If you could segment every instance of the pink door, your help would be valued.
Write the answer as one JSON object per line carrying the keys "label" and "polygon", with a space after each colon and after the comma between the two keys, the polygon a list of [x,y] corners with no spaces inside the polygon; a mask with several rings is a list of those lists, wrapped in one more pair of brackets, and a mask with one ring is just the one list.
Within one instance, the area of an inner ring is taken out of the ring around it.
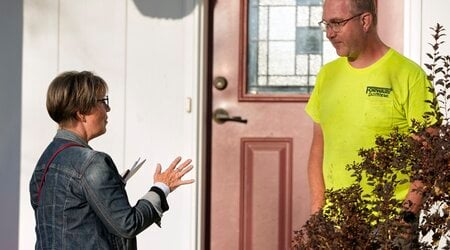
{"label": "pink door", "polygon": [[[322,0],[217,0],[210,3],[210,95],[211,119],[210,144],[211,162],[208,174],[209,192],[206,247],[215,250],[256,249],[261,250],[288,249],[294,229],[299,229],[309,216],[309,201],[307,177],[307,164],[312,132],[312,123],[303,111],[320,65],[336,56],[333,49],[317,26],[322,14]],[[403,4],[387,2],[379,6],[381,36],[401,52],[403,39],[400,22],[389,23],[392,15],[401,16]]]}
{"label": "pink door", "polygon": [[[314,53],[306,54],[300,49],[296,36],[311,27],[299,28],[295,19],[298,7],[311,11],[321,10],[320,5],[304,6],[297,4],[282,4],[278,1],[218,0],[212,3],[210,16],[212,22],[210,42],[211,50],[211,103],[212,109],[211,132],[210,200],[209,235],[208,246],[214,250],[255,249],[262,250],[289,249],[293,231],[301,226],[309,216],[309,204],[307,176],[306,170],[312,129],[312,123],[304,112],[305,102],[311,89],[311,82],[322,61],[322,57]],[[315,38],[322,33],[315,24],[311,38]],[[285,31],[278,31],[288,24],[294,25]],[[317,66],[308,61],[308,57],[315,58]],[[286,20],[284,15],[290,15]]]}

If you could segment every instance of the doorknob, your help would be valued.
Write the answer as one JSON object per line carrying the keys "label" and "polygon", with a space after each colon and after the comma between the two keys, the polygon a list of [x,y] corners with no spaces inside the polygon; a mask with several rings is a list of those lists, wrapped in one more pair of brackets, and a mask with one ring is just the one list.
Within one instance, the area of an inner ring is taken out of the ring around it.
{"label": "doorknob", "polygon": [[230,117],[228,112],[225,110],[221,108],[219,108],[215,110],[213,114],[213,120],[219,124],[222,124],[228,121],[238,122],[243,123],[247,123],[247,119],[243,119],[239,116],[236,116]]}
{"label": "doorknob", "polygon": [[221,76],[217,77],[216,77],[213,82],[215,88],[219,90],[224,90],[227,86],[228,82],[226,78]]}

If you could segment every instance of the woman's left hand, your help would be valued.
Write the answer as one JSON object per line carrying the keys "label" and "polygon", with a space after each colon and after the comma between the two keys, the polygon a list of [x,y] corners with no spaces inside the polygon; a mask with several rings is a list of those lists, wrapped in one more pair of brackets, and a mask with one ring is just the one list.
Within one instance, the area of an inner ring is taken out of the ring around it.
{"label": "woman's left hand", "polygon": [[161,164],[158,163],[154,175],[154,182],[161,182],[166,184],[169,188],[171,193],[177,188],[182,185],[190,184],[194,182],[194,179],[182,180],[182,177],[192,170],[193,166],[189,164],[193,161],[190,159],[185,160],[183,163],[179,164],[181,161],[181,157],[177,157],[163,173],[162,170]]}

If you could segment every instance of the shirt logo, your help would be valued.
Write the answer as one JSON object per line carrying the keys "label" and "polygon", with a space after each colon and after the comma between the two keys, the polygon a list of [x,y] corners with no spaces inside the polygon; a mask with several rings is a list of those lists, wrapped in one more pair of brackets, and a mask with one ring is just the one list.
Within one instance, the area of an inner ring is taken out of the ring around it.
{"label": "shirt logo", "polygon": [[368,97],[372,96],[385,97],[387,98],[391,92],[392,90],[392,88],[387,88],[371,86],[368,86],[366,89],[366,93]]}

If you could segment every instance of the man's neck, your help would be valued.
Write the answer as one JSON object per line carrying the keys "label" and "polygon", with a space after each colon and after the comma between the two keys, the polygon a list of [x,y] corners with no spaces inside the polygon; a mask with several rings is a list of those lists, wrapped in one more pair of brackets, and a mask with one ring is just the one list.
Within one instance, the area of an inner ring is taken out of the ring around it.
{"label": "man's neck", "polygon": [[352,67],[357,68],[365,68],[375,63],[387,53],[389,49],[389,47],[382,42],[377,36],[375,39],[374,37],[374,42],[367,43],[367,46],[363,48],[362,49],[359,55],[358,55],[354,58],[348,57],[348,61]]}

